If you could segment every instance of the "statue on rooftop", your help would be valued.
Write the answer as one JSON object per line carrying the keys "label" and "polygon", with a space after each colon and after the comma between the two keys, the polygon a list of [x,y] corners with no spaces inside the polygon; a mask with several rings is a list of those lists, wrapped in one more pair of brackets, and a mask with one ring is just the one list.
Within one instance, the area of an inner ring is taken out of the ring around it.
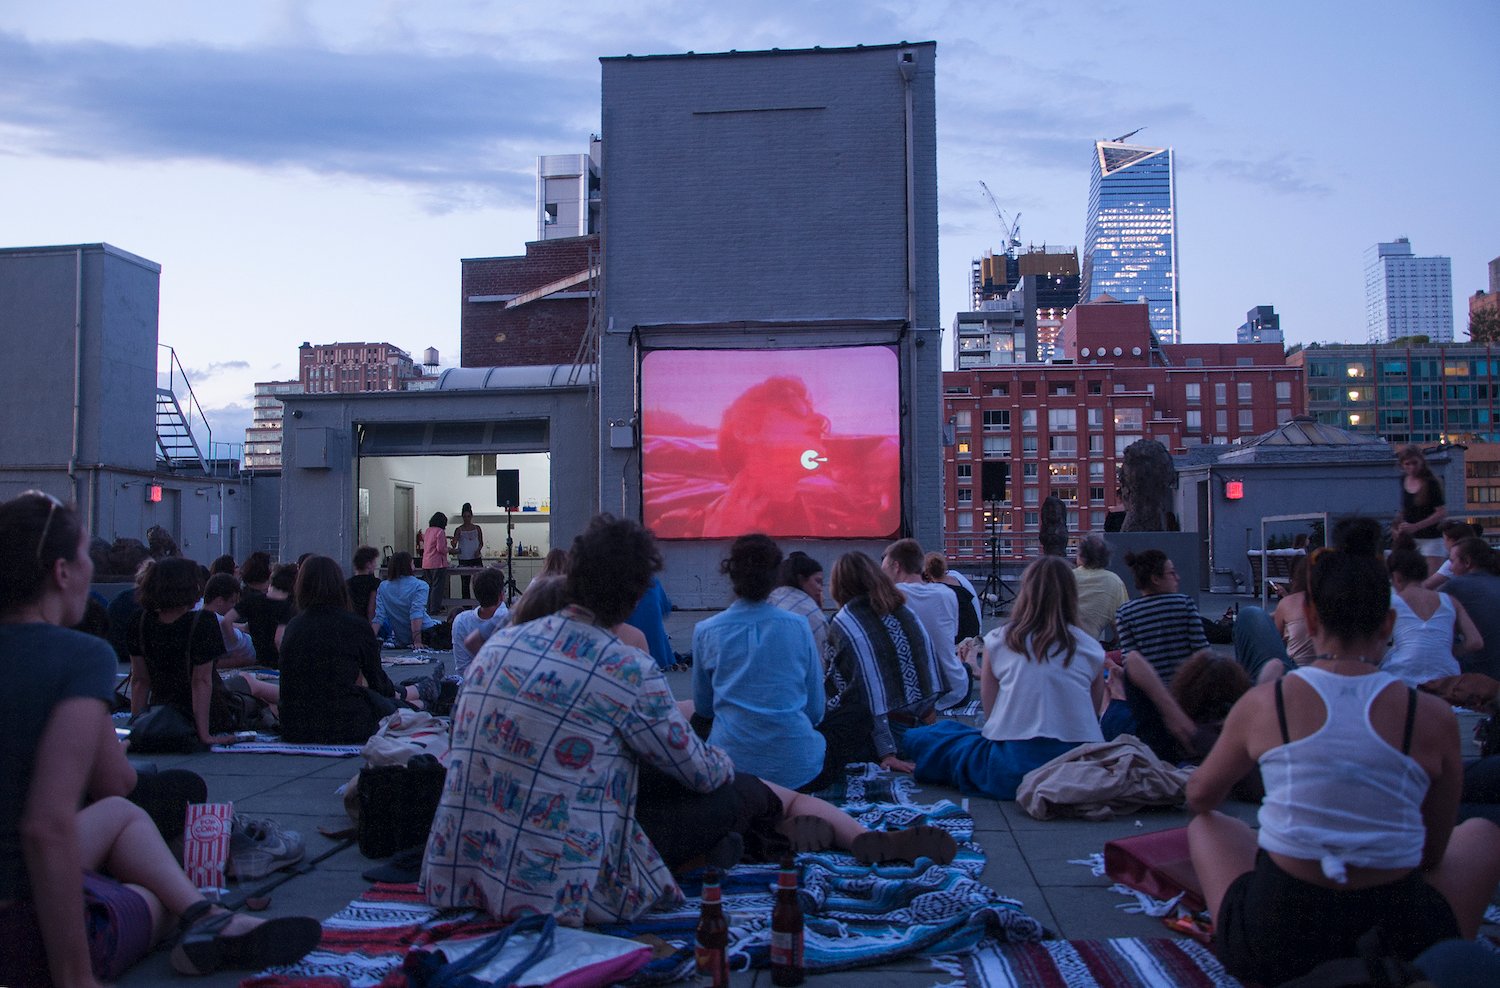
{"label": "statue on rooftop", "polygon": [[1178,478],[1170,454],[1158,440],[1142,438],[1125,449],[1119,474],[1119,490],[1126,509],[1121,532],[1154,532],[1178,530],[1177,520],[1171,509],[1171,492]]}
{"label": "statue on rooftop", "polygon": [[1039,540],[1044,555],[1062,556],[1066,554],[1068,535],[1066,508],[1063,501],[1053,492],[1042,502],[1040,513],[1040,529]]}

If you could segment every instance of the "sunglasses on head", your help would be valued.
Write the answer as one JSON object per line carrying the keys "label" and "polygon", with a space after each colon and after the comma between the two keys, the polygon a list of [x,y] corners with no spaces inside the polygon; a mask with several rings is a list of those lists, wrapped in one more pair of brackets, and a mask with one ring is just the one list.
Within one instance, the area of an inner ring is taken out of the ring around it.
{"label": "sunglasses on head", "polygon": [[36,497],[46,499],[49,503],[48,513],[35,550],[35,560],[41,563],[43,551],[56,511],[64,505],[58,498],[44,491],[33,489],[21,493],[20,497]]}

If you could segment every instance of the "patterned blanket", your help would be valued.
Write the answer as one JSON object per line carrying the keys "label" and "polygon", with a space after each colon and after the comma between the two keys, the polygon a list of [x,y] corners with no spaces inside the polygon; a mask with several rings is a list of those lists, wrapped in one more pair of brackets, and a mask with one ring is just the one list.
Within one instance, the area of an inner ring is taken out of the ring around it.
{"label": "patterned blanket", "polygon": [[215,753],[268,753],[343,758],[353,757],[361,753],[363,745],[340,745],[298,744],[281,741],[275,734],[259,733],[255,740],[247,740],[231,745],[214,745],[209,749]]}
{"label": "patterned blanket", "polygon": [[[1021,943],[1041,939],[1042,925],[1023,911],[1019,902],[1001,896],[978,881],[985,857],[972,840],[972,818],[947,800],[926,807],[911,803],[912,782],[871,768],[848,779],[835,794],[847,811],[870,827],[899,827],[921,822],[945,828],[960,842],[960,853],[951,865],[862,866],[845,854],[830,852],[799,855],[806,920],[806,966],[811,973],[883,964],[904,957],[962,953],[991,938]],[[455,937],[482,935],[498,925],[472,912],[440,912],[426,905],[415,885],[378,885],[325,922],[321,946],[296,965],[273,969],[244,984],[268,988],[284,977],[343,976],[354,986],[374,985],[399,964],[408,949]],[[722,901],[731,926],[731,965],[740,970],[769,966],[769,922],[776,868],[772,865],[740,865],[725,876]],[[674,948],[632,980],[637,984],[663,984],[693,976],[692,939],[699,912],[700,876],[688,876],[682,883],[689,900],[683,908],[652,912],[633,923],[601,927],[600,932],[629,937],[652,934]]]}
{"label": "patterned blanket", "polygon": [[1190,940],[1128,938],[1103,940],[1052,940],[1034,944],[984,945],[961,960],[965,988],[1157,988],[1174,985],[1180,988],[1238,988],[1241,983],[1227,973],[1208,949]]}

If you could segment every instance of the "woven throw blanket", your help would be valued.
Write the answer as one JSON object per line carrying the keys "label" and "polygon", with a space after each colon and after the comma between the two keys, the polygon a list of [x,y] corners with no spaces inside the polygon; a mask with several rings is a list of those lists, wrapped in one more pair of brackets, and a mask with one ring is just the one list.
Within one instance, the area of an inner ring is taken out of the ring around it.
{"label": "woven throw blanket", "polygon": [[362,751],[362,745],[340,745],[298,744],[281,741],[275,734],[258,733],[254,740],[247,740],[231,745],[213,745],[210,750],[215,753],[268,753],[340,758],[354,757]]}
{"label": "woven throw blanket", "polygon": [[1209,949],[1191,940],[1126,938],[1102,940],[1055,940],[1029,944],[984,945],[961,960],[965,988],[1160,988],[1165,985],[1186,988],[1238,988],[1241,983],[1226,973]]}
{"label": "woven throw blanket", "polygon": [[[832,852],[800,855],[806,923],[806,964],[809,971],[829,971],[882,964],[905,957],[963,953],[989,937],[1019,942],[1039,940],[1044,929],[1016,900],[1003,897],[976,880],[985,863],[982,851],[972,842],[973,821],[964,810],[946,801],[923,807],[910,802],[912,782],[872,768],[850,777],[840,788],[845,809],[868,826],[899,827],[921,822],[945,828],[960,844],[960,853],[951,865],[859,865],[848,855]],[[265,988],[281,983],[269,978],[339,976],[354,986],[373,985],[399,965],[408,949],[453,937],[479,935],[498,926],[473,912],[440,912],[426,905],[415,885],[377,885],[324,923],[323,943],[298,964],[265,972],[267,979],[244,983]],[[723,903],[731,925],[730,963],[737,969],[768,966],[775,865],[739,865],[723,878]],[[682,880],[689,901],[680,909],[653,911],[633,923],[600,927],[601,932],[628,937],[653,933],[676,950],[632,978],[632,984],[664,984],[693,976],[692,940],[699,913],[699,875]]]}

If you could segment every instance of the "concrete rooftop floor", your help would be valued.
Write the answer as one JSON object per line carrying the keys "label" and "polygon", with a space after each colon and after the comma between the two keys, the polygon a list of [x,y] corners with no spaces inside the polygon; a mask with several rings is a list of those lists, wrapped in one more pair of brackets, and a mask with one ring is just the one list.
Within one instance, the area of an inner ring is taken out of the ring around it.
{"label": "concrete rooftop floor", "polygon": [[[1184,811],[1152,811],[1101,822],[1032,820],[1013,803],[969,796],[942,786],[920,786],[917,802],[951,801],[967,806],[975,821],[975,838],[988,857],[982,880],[1000,894],[1020,900],[1026,910],[1057,936],[1072,939],[1175,936],[1156,919],[1116,908],[1132,901],[1109,891],[1110,881],[1071,861],[1102,851],[1106,840],[1185,825],[1189,817]],[[357,774],[360,760],[264,754],[207,754],[142,756],[162,768],[185,767],[206,777],[211,801],[233,801],[236,812],[270,817],[305,836],[307,862],[340,844],[318,833],[319,825],[348,825],[336,788]],[[369,886],[360,873],[380,863],[364,857],[350,845],[287,881],[272,892],[270,909],[259,915],[309,915],[322,919],[340,910]],[[953,980],[921,957],[879,967],[816,976],[819,985],[867,988],[933,986]],[[164,984],[175,980],[164,951],[157,950],[116,982],[125,988]],[[677,652],[688,652],[694,625],[715,611],[675,611],[666,623]],[[1203,594],[1202,613],[1216,616],[1237,600],[1250,604],[1251,598]],[[184,982],[209,988],[237,985],[246,973],[226,972]],[[676,696],[690,696],[690,672],[670,672],[667,677]],[[770,988],[768,970],[734,977],[748,988]],[[1225,809],[1254,824],[1256,806],[1231,802]],[[423,672],[425,667],[387,666],[396,681]],[[1471,731],[1465,730],[1465,755],[1474,754]],[[1001,621],[986,615],[985,630]]]}

